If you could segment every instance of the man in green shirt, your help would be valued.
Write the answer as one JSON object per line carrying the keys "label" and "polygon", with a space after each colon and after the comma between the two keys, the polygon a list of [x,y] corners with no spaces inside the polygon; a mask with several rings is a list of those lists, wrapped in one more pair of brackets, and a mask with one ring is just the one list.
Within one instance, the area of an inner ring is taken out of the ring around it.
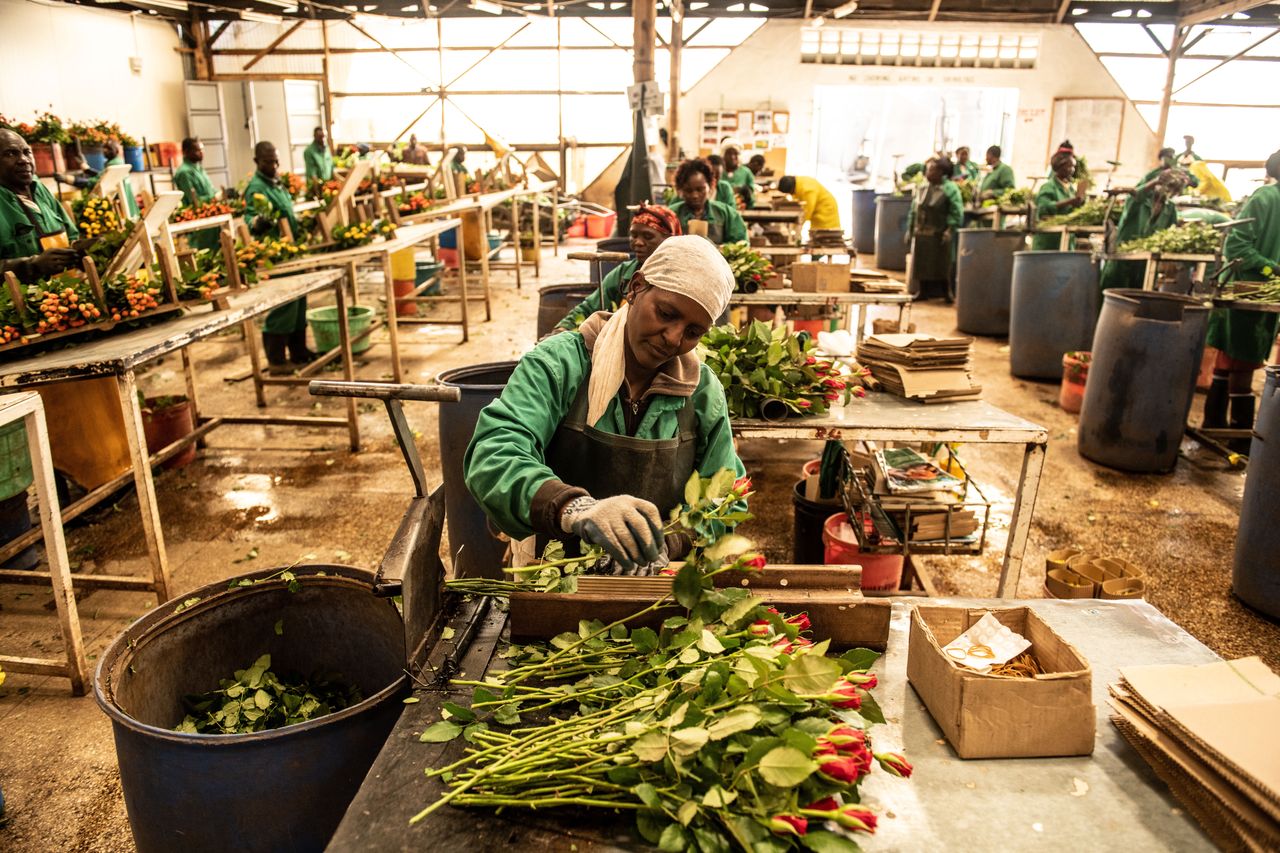
{"label": "man in green shirt", "polygon": [[313,181],[322,183],[332,179],[334,171],[334,162],[332,154],[326,143],[326,134],[324,128],[316,126],[313,132],[313,143],[304,150],[305,178],[309,186]]}
{"label": "man in green shirt", "polygon": [[1015,189],[1016,185],[1015,177],[1011,167],[1001,161],[1002,149],[996,145],[988,147],[986,154],[986,161],[991,170],[982,180],[979,187],[978,200],[997,197],[1007,190]]}
{"label": "man in green shirt", "polygon": [[[203,145],[198,138],[187,137],[182,142],[183,162],[173,175],[173,187],[183,194],[183,206],[196,207],[212,201],[218,194],[203,167],[204,152]],[[191,248],[215,250],[220,246],[219,229],[205,229],[200,231],[188,233],[187,239]]]}
{"label": "man in green shirt", "polygon": [[79,263],[80,254],[69,246],[79,235],[76,227],[62,206],[48,189],[36,179],[34,159],[29,145],[14,132],[0,129],[0,275],[11,270],[22,283],[31,283],[57,274]]}
{"label": "man in green shirt", "polygon": [[[294,211],[292,196],[279,182],[279,161],[275,145],[263,140],[255,148],[254,158],[257,170],[248,183],[244,193],[246,205],[246,223],[255,238],[280,239],[279,220],[286,219],[294,236],[301,235],[301,227]],[[274,309],[267,314],[263,326],[263,342],[271,374],[290,373],[290,361],[296,365],[305,364],[317,357],[306,346],[306,296]],[[264,202],[269,206],[269,213],[261,214],[253,212]]]}
{"label": "man in green shirt", "polygon": [[[1214,366],[1213,383],[1206,397],[1203,424],[1207,429],[1225,426],[1228,400],[1230,404],[1230,427],[1234,429],[1252,429],[1256,404],[1252,389],[1254,373],[1266,362],[1275,343],[1280,315],[1243,310],[1215,309],[1210,316],[1207,344],[1221,351]],[[1224,281],[1261,282],[1280,276],[1280,182],[1280,150],[1266,160],[1266,173],[1272,182],[1256,189],[1236,217],[1244,223],[1231,229],[1224,246],[1224,258],[1229,263]],[[1233,446],[1247,452],[1249,443],[1246,439]]]}
{"label": "man in green shirt", "polygon": [[748,239],[745,223],[736,209],[708,197],[714,180],[710,165],[700,160],[687,160],[678,168],[675,179],[677,192],[682,197],[670,207],[677,216],[684,234],[692,233],[689,226],[690,221],[699,220],[707,223],[707,238],[717,245],[732,242],[744,241]]}
{"label": "man in green shirt", "polygon": [[[1076,166],[1074,154],[1070,151],[1060,149],[1051,159],[1052,176],[1041,187],[1037,193],[1035,201],[1037,219],[1058,215],[1083,205],[1085,200],[1073,182]],[[1062,242],[1059,234],[1035,234],[1032,243],[1032,250],[1057,250]]]}
{"label": "man in green shirt", "polygon": [[[127,216],[132,220],[139,219],[140,209],[135,196],[131,179],[127,174],[121,183]],[[114,139],[109,139],[104,146],[105,166],[124,165],[120,143]]]}
{"label": "man in green shirt", "polygon": [[980,175],[979,167],[970,160],[970,150],[968,146],[960,146],[955,151],[955,161],[954,165],[955,175],[954,180],[961,180],[976,184]]}
{"label": "man in green shirt", "polygon": [[734,146],[729,146],[724,149],[723,156],[724,170],[723,179],[735,188],[735,191],[744,197],[746,209],[750,210],[754,205],[755,172],[740,163],[740,150]]}

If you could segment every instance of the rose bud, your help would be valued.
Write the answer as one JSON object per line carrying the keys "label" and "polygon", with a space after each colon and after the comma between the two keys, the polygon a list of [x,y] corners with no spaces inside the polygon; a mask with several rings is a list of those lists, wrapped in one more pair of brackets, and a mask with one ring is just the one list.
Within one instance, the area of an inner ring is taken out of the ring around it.
{"label": "rose bud", "polygon": [[868,833],[874,833],[878,819],[875,814],[851,804],[842,807],[834,818],[842,827]]}
{"label": "rose bud", "polygon": [[854,671],[844,675],[845,680],[867,691],[874,689],[877,685],[877,678],[874,674],[864,673]]}
{"label": "rose bud", "polygon": [[852,756],[838,754],[815,756],[819,763],[818,772],[830,780],[846,784],[855,784],[862,775],[860,762]]}
{"label": "rose bud", "polygon": [[828,813],[833,817],[835,812],[839,810],[839,804],[834,797],[827,797],[806,805],[802,811],[807,812],[814,811]]}
{"label": "rose bud", "polygon": [[806,399],[800,399],[796,401],[796,405],[802,408],[808,408],[811,406],[811,402]]}
{"label": "rose bud", "polygon": [[866,394],[865,388],[859,386],[852,389],[853,395],[859,398],[865,398]]}
{"label": "rose bud", "polygon": [[890,773],[901,778],[909,778],[913,771],[913,767],[902,754],[894,752],[886,752],[874,754],[875,760],[880,764],[881,768]]}
{"label": "rose bud", "polygon": [[748,492],[752,489],[752,482],[750,476],[745,476],[736,480],[733,485],[732,490],[740,494]]}
{"label": "rose bud", "polygon": [[785,621],[789,624],[796,626],[801,631],[808,631],[811,627],[811,623],[807,613],[801,613],[788,617]]}
{"label": "rose bud", "polygon": [[841,749],[854,744],[860,745],[866,742],[866,732],[845,724],[835,726],[826,734],[818,737],[819,743],[832,743],[836,748]]}
{"label": "rose bud", "polygon": [[836,698],[828,700],[834,708],[850,709],[855,710],[859,709],[862,703],[861,698],[855,685],[845,680],[841,679],[832,690],[830,695],[834,695]]}
{"label": "rose bud", "polygon": [[828,378],[830,379],[824,379],[822,384],[826,387],[837,390],[841,390],[846,387],[846,383],[841,380]]}
{"label": "rose bud", "polygon": [[840,399],[840,394],[832,392],[834,393],[828,393],[823,395],[826,400],[830,402],[834,402]]}
{"label": "rose bud", "polygon": [[783,835],[792,835],[801,836],[807,834],[807,819],[797,815],[774,815],[769,822],[769,827],[774,834]]}
{"label": "rose bud", "polygon": [[767,564],[766,557],[762,554],[756,554],[752,555],[744,555],[740,559],[740,565],[742,569],[758,571],[763,570]]}
{"label": "rose bud", "polygon": [[806,364],[813,365],[817,363],[817,358],[811,355],[806,357]]}
{"label": "rose bud", "polygon": [[752,636],[761,638],[768,637],[772,632],[772,626],[768,620],[757,620],[748,627],[748,631]]}

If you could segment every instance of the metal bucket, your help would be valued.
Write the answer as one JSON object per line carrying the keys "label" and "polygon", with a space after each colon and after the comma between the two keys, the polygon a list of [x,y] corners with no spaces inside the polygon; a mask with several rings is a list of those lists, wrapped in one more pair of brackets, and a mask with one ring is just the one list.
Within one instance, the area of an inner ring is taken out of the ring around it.
{"label": "metal bucket", "polygon": [[500,395],[518,362],[501,362],[477,365],[445,371],[436,377],[437,383],[458,387],[461,392],[461,401],[439,417],[439,440],[446,501],[446,518],[455,576],[501,578],[506,544],[496,537],[483,510],[468,491],[464,477],[463,458],[472,437],[481,410]]}
{"label": "metal bucket", "polygon": [[1012,374],[1022,378],[1061,380],[1064,354],[1088,349],[1092,344],[1099,308],[1098,268],[1088,252],[1019,251],[1012,258],[1012,301],[1009,327],[1010,365]]}
{"label": "metal bucket", "polygon": [[875,253],[876,215],[876,203],[877,195],[875,190],[862,188],[852,190],[852,240],[856,253],[871,254]]}
{"label": "metal bucket", "polygon": [[[598,241],[596,245],[596,252],[614,252],[631,254],[631,249],[629,237],[623,236],[621,237],[612,237]],[[603,277],[607,275],[611,270],[620,265],[623,261],[602,261],[589,264],[590,272],[590,280],[593,285],[598,285]]]}
{"label": "metal bucket", "polygon": [[[243,588],[220,581],[162,605],[132,624],[103,654],[93,684],[98,704],[111,719],[124,796],[136,847],[142,853],[217,851],[322,851],[401,713],[406,687],[403,623],[392,602],[372,595],[373,574],[349,566],[314,565],[294,569],[300,588],[292,593],[274,568],[239,576],[259,582]],[[268,652],[275,672],[334,672],[359,687],[366,699],[354,706],[308,722],[259,733],[218,735],[173,732],[184,716],[181,696],[209,691]]]}
{"label": "metal bucket", "polygon": [[558,323],[566,316],[584,299],[597,290],[597,285],[585,283],[573,283],[551,285],[540,288],[537,321],[537,339],[540,340],[553,331]]}
{"label": "metal bucket", "polygon": [[874,251],[876,268],[884,270],[901,271],[906,269],[907,250],[906,241],[906,222],[911,209],[912,200],[910,196],[902,197],[886,195],[875,198],[876,209]]}
{"label": "metal bucket", "polygon": [[1192,400],[1209,318],[1209,308],[1196,298],[1130,289],[1111,289],[1104,292],[1104,305],[1092,340],[1092,359],[1078,429],[1078,453],[1092,461],[1122,470],[1149,473],[1169,471],[1174,467]]}
{"label": "metal bucket", "polygon": [[972,228],[959,230],[956,269],[956,320],[958,330],[969,334],[1002,337],[1009,336],[1011,289],[1015,253],[1024,247],[1026,237],[1019,231],[1006,231],[989,228]]}
{"label": "metal bucket", "polygon": [[1280,525],[1276,525],[1276,508],[1280,499],[1280,366],[1269,366],[1253,432],[1234,557],[1233,588],[1236,595],[1244,602],[1273,618],[1280,618]]}

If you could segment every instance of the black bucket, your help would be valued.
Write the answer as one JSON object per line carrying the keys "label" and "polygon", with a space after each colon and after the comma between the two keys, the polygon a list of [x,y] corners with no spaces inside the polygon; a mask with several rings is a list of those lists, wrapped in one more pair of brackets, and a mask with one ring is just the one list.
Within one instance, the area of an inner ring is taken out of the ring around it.
{"label": "black bucket", "polygon": [[[142,853],[221,851],[323,851],[400,715],[407,692],[403,623],[392,601],[372,595],[373,574],[346,566],[314,565],[294,569],[301,588],[291,593],[274,568],[240,576],[259,581],[253,586],[232,588],[223,580],[170,601],[137,620],[109,646],[98,666],[93,687],[100,707],[111,718],[125,802],[137,849]],[[366,698],[356,705],[311,721],[264,732],[224,735],[173,732],[184,716],[182,696],[209,690],[269,652],[274,673],[332,671],[359,688]]]}
{"label": "black bucket", "polygon": [[794,518],[793,545],[793,562],[798,565],[823,565],[825,560],[823,537],[823,527],[826,520],[832,515],[843,510],[838,502],[820,502],[807,499],[803,493],[805,481],[801,480],[795,484],[793,492]]}
{"label": "black bucket", "polygon": [[[631,249],[629,237],[623,236],[621,237],[611,237],[599,241],[596,245],[596,252],[614,252],[631,254]],[[589,263],[591,284],[598,284],[604,276],[608,274],[611,270],[620,265],[623,261],[603,261]]]}
{"label": "black bucket", "polygon": [[501,362],[476,365],[443,372],[436,377],[437,383],[459,387],[462,399],[441,413],[439,420],[439,437],[449,541],[455,577],[477,577],[502,578],[506,543],[498,539],[489,524],[487,516],[465,486],[463,458],[472,437],[481,410],[500,395],[518,362]]}
{"label": "black bucket", "polygon": [[902,271],[906,269],[907,252],[906,225],[912,204],[912,197],[884,195],[875,198],[876,210],[875,233],[875,266],[880,270]]}
{"label": "black bucket", "polygon": [[1099,306],[1098,268],[1089,252],[1037,251],[1019,251],[1012,258],[1012,299],[1009,335],[1011,373],[1017,377],[1062,381],[1063,355],[1070,352],[1087,350],[1092,344]]}
{"label": "black bucket", "polygon": [[1143,473],[1166,472],[1174,468],[1193,397],[1208,325],[1209,307],[1197,298],[1132,289],[1110,289],[1104,292],[1104,304],[1092,339],[1092,358],[1078,426],[1078,453],[1092,461],[1122,470]]}
{"label": "black bucket", "polygon": [[540,340],[553,331],[558,323],[565,317],[584,299],[598,289],[596,285],[584,283],[572,283],[551,285],[540,288],[537,321],[537,339]]}
{"label": "black bucket", "polygon": [[1280,619],[1280,525],[1276,525],[1277,507],[1280,497],[1280,366],[1269,366],[1253,433],[1234,555],[1233,588],[1236,595],[1244,602],[1275,619]]}
{"label": "black bucket", "polygon": [[966,334],[1005,337],[1010,334],[1011,287],[1014,264],[1014,253],[1023,247],[1026,237],[1019,231],[1007,231],[988,228],[971,228],[959,230],[956,266],[956,328]]}
{"label": "black bucket", "polygon": [[876,209],[876,201],[877,195],[875,189],[857,188],[852,191],[852,241],[855,252],[862,254],[875,254]]}

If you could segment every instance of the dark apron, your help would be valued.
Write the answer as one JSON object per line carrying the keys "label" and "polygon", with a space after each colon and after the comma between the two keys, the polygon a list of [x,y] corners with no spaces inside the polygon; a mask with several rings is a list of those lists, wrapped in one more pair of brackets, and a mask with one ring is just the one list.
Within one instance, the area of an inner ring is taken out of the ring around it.
{"label": "dark apron", "polygon": [[916,211],[913,273],[917,281],[948,281],[951,273],[951,244],[942,237],[946,229],[949,206],[947,195],[940,187],[926,189]]}
{"label": "dark apron", "polygon": [[[589,373],[581,384],[571,408],[553,436],[546,455],[546,463],[562,482],[585,489],[596,500],[626,494],[649,501],[657,507],[665,521],[671,510],[682,504],[685,484],[696,468],[696,413],[690,396],[678,412],[678,436],[668,439],[644,439],[605,432],[587,424]],[[575,540],[565,542],[567,554],[578,553]],[[547,543],[539,536],[538,554]]]}

